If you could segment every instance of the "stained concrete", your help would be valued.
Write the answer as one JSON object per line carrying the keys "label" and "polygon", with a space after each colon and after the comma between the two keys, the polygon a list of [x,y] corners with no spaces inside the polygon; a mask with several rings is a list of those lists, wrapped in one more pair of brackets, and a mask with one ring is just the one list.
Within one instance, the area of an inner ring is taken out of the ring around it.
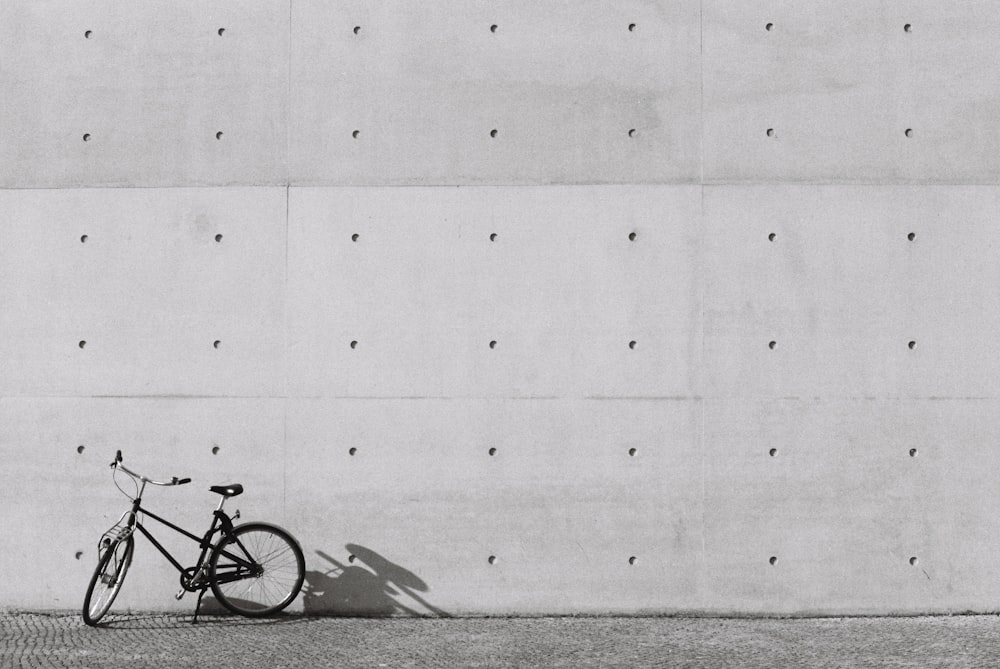
{"label": "stained concrete", "polygon": [[268,185],[285,182],[289,75],[289,1],[264,0],[251,6],[230,0],[213,3],[209,9],[200,2],[159,0],[141,5],[126,5],[100,0],[67,3],[12,1],[0,4],[3,38],[0,42],[0,125],[5,131],[0,147],[0,186],[22,188],[91,186]]}
{"label": "stained concrete", "polygon": [[284,287],[286,189],[281,188],[181,189],[118,189],[0,190],[0,207],[4,212],[5,242],[0,249],[0,281],[5,288],[0,319],[0,356],[5,362],[0,391],[6,396],[200,395],[281,396],[284,386]]}
{"label": "stained concrete", "polygon": [[652,2],[645,0],[526,3],[507,0],[425,4],[309,1],[292,3],[292,77],[289,163],[291,183],[320,185],[399,184],[675,183],[696,181],[700,174],[700,140],[699,2]]}
{"label": "stained concrete", "polygon": [[995,333],[1000,325],[1000,300],[995,219],[1000,193],[995,187],[951,186],[758,186],[707,186],[704,191],[704,324],[705,392],[709,395],[745,397],[827,397],[950,398],[997,397],[999,373]]}
{"label": "stained concrete", "polygon": [[864,0],[795,2],[787,0],[766,3],[705,0],[702,4],[703,73],[704,173],[705,182],[920,183],[998,183],[1000,132],[993,121],[1000,110],[1000,74],[997,67],[999,17],[991,1],[977,1],[950,7],[928,0],[873,4]]}
{"label": "stained concrete", "polygon": [[697,274],[701,195],[698,187],[547,187],[543,188],[383,188],[291,189],[289,202],[288,283],[289,391],[296,395],[334,397],[552,397],[691,396],[696,388],[700,299]]}

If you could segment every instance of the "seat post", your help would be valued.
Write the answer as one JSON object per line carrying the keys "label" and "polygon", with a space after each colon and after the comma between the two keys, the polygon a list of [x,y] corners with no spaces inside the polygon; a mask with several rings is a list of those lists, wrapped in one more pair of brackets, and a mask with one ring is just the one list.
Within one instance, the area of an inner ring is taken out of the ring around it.
{"label": "seat post", "polygon": [[221,511],[223,507],[224,503],[226,499],[225,495],[220,495],[220,501],[216,511]]}

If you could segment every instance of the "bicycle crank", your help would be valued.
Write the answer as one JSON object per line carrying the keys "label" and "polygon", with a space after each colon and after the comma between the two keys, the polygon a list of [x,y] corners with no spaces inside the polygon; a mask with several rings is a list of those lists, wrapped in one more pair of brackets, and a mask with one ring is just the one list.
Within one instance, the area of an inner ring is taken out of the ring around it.
{"label": "bicycle crank", "polygon": [[180,601],[186,592],[204,591],[206,587],[203,576],[204,568],[194,567],[188,567],[181,572],[180,579],[181,589],[174,597]]}

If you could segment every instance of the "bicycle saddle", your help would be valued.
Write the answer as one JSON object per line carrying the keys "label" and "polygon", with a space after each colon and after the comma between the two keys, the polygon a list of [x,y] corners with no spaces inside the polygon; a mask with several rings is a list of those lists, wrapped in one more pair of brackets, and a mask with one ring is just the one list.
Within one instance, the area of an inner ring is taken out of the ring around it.
{"label": "bicycle saddle", "polygon": [[243,486],[240,484],[231,484],[233,485],[217,486],[211,486],[210,491],[224,496],[225,497],[233,497],[239,495],[243,492]]}

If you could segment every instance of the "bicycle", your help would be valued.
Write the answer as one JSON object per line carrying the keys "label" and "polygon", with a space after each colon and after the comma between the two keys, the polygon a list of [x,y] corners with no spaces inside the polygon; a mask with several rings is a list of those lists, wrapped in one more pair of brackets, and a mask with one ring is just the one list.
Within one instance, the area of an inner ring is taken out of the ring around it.
{"label": "bicycle", "polygon": [[[132,561],[134,550],[134,532],[138,529],[180,573],[181,590],[175,595],[178,601],[188,592],[199,592],[192,624],[197,621],[202,599],[208,588],[225,608],[234,613],[250,617],[263,617],[279,612],[289,605],[300,592],[305,574],[304,555],[298,543],[286,530],[272,524],[256,522],[234,526],[232,521],[240,517],[239,510],[231,517],[222,509],[225,501],[242,493],[244,488],[239,484],[212,486],[208,490],[221,496],[209,530],[201,537],[179,527],[140,505],[146,485],[173,486],[189,483],[192,479],[174,477],[169,481],[156,481],[125,468],[120,449],[111,465],[115,486],[131,500],[131,507],[98,541],[98,563],[87,590],[83,606],[83,621],[94,627],[107,613],[119,592]],[[156,539],[143,523],[146,518],[151,518],[198,543],[201,551],[194,567],[183,567]],[[136,487],[134,494],[126,491],[118,482],[118,472],[127,473]]]}

